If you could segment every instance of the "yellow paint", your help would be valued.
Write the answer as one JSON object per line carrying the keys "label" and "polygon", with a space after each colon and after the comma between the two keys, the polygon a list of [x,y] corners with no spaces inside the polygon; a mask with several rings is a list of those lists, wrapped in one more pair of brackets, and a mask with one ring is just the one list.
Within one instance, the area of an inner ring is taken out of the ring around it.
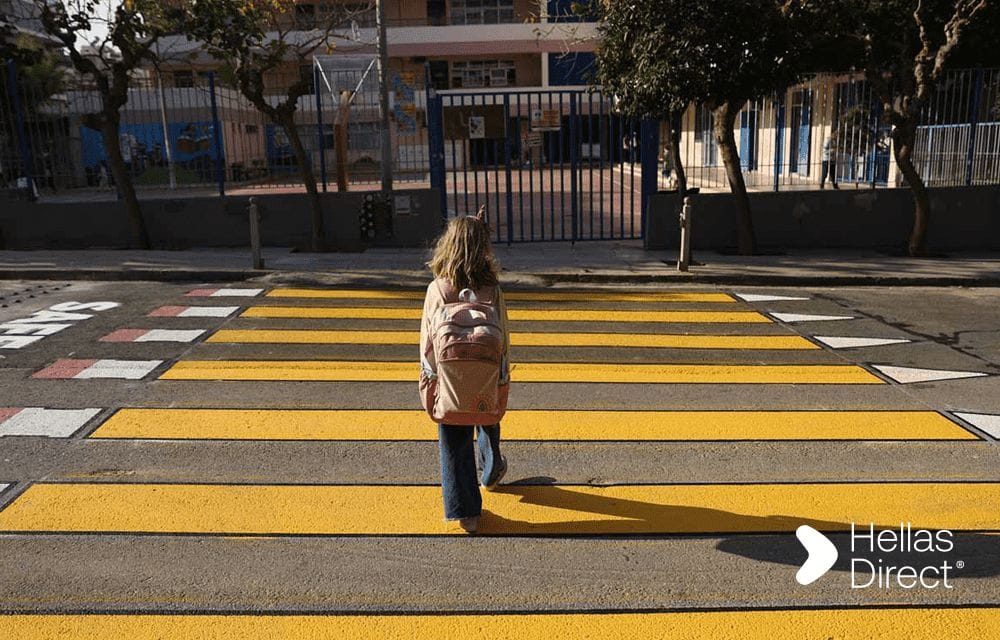
{"label": "yellow paint", "polygon": [[[509,301],[554,301],[611,302],[735,302],[731,295],[723,293],[701,292],[654,292],[632,293],[610,292],[595,290],[586,291],[504,291],[504,297]],[[267,297],[285,298],[335,299],[419,300],[424,300],[425,291],[327,289],[277,288],[267,293]]]}
{"label": "yellow paint", "polygon": [[[760,313],[749,311],[630,311],[574,309],[545,310],[533,309],[508,309],[508,318],[513,321],[568,321],[678,323],[768,323],[772,321]],[[309,307],[253,306],[246,309],[240,316],[258,318],[339,319],[379,319],[420,320],[422,313],[421,308],[336,307]]]}
{"label": "yellow paint", "polygon": [[[643,441],[648,440],[877,440],[977,440],[975,436],[938,413],[930,411],[861,411],[855,412],[811,411],[508,411],[502,423],[503,440],[553,440],[576,441],[601,440]],[[101,425],[90,437],[140,439],[327,440],[437,440],[437,432],[424,411],[392,410],[270,410],[248,409],[121,409]]]}
{"label": "yellow paint", "polygon": [[[514,382],[659,383],[760,384],[886,384],[882,380],[856,365],[735,365],[665,364],[551,363],[520,363],[513,365],[511,375]],[[417,362],[336,361],[180,360],[159,377],[166,380],[349,381],[377,381],[416,382],[419,368]]]}
{"label": "yellow paint", "polygon": [[805,638],[834,638],[838,640],[870,640],[874,638],[905,638],[909,640],[988,640],[1000,637],[997,624],[1000,608],[830,609],[802,610],[755,610],[653,613],[600,613],[436,615],[127,615],[24,615],[0,616],[0,636],[28,640],[71,638],[75,640],[106,640],[110,638],[194,640],[231,640],[235,638],[293,638],[297,640],[374,640],[404,638],[519,640],[530,638],[571,638],[575,640],[621,640],[625,638],[683,638],[691,640],[710,640],[737,638],[744,640],[801,640]]}
{"label": "yellow paint", "polygon": [[[835,484],[663,485],[593,487],[587,486],[506,486],[485,496],[480,532],[487,534],[722,534],[752,532],[792,532],[803,523],[822,531],[849,530],[851,522],[874,523],[880,528],[911,522],[914,528],[978,530],[1000,529],[1000,483],[855,483]],[[0,532],[88,532],[286,535],[441,535],[448,531],[443,521],[440,486],[189,485],[86,483],[59,484],[35,483],[0,513]]]}
{"label": "yellow paint", "polygon": [[[512,332],[510,336],[511,344],[515,346],[606,347],[719,349],[770,350],[811,350],[820,348],[801,336],[787,335],[748,336],[647,334],[625,333],[542,333]],[[401,344],[418,345],[420,332],[410,331],[300,330],[236,330],[224,329],[216,332],[206,341],[213,343],[308,344]]]}

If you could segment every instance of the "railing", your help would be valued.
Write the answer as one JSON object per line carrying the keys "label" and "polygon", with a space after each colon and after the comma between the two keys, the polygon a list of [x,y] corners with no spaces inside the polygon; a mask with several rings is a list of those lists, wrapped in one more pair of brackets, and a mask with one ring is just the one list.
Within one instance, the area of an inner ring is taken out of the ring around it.
{"label": "railing", "polygon": [[[736,119],[735,133],[745,182],[750,190],[775,190],[859,187],[901,186],[904,181],[892,157],[891,128],[882,120],[881,105],[862,78],[847,75],[819,74],[779,95],[746,104]],[[950,186],[1000,184],[1000,70],[954,70],[941,81],[935,96],[923,109],[912,158],[926,186]],[[714,119],[707,107],[691,107],[685,115],[680,152],[690,187],[708,191],[728,191],[729,185],[713,132]],[[668,160],[661,155],[660,188],[672,188],[677,181]],[[667,129],[663,127],[660,140],[666,141]]]}

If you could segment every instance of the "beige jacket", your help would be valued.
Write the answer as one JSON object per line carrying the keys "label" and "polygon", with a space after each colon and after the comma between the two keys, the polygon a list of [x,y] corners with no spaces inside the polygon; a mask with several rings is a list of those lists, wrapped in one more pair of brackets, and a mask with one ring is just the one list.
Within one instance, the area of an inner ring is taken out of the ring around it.
{"label": "beige jacket", "polygon": [[[420,355],[422,368],[435,373],[437,369],[433,351],[428,349],[430,326],[430,319],[440,307],[446,303],[441,294],[441,289],[435,280],[428,285],[423,308],[420,337]],[[509,339],[507,310],[502,290],[499,284],[496,288],[496,296],[492,303],[497,307],[501,331],[504,336],[504,343],[501,370],[501,384],[507,383],[509,379]],[[476,290],[477,297],[481,299],[487,299],[491,293],[490,286]]]}

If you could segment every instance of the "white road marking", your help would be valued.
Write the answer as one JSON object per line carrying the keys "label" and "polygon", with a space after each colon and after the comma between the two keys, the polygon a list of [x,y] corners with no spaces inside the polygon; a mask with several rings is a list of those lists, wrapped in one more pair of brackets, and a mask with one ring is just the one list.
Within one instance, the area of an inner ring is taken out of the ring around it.
{"label": "white road marking", "polygon": [[810,300],[810,297],[788,296],[764,294],[740,293],[733,294],[745,302],[761,302],[784,301],[803,301]]}
{"label": "white road marking", "polygon": [[100,412],[100,408],[72,409],[50,409],[35,407],[29,407],[23,409],[15,415],[0,424],[0,436],[41,436],[63,438],[70,436]]}
{"label": "white road marking", "polygon": [[777,313],[771,312],[770,315],[780,321],[789,323],[815,321],[828,321],[847,320],[854,319],[854,316],[824,315],[799,314],[791,313]]}
{"label": "white road marking", "polygon": [[240,307],[233,306],[231,307],[208,307],[192,306],[186,308],[179,313],[177,317],[227,317],[238,311]]}
{"label": "white road marking", "polygon": [[814,336],[815,339],[834,349],[866,347],[908,343],[913,341],[906,339],[872,338],[858,337]]}
{"label": "white road marking", "polygon": [[84,379],[105,378],[139,380],[145,377],[164,361],[160,360],[124,360],[102,359],[74,376],[75,379]]}
{"label": "white road marking", "polygon": [[954,412],[955,415],[976,427],[987,433],[994,438],[1000,440],[1000,415],[968,413],[962,413]]}
{"label": "white road marking", "polygon": [[903,384],[934,381],[987,376],[987,373],[970,371],[939,370],[886,365],[872,365],[875,369],[896,381]]}
{"label": "white road marking", "polygon": [[179,330],[153,329],[136,338],[134,342],[173,342],[190,343],[206,332],[203,330]]}
{"label": "white road marking", "polygon": [[222,288],[209,295],[212,297],[253,297],[258,295],[263,292],[263,289],[257,288]]}
{"label": "white road marking", "polygon": [[9,484],[0,483],[0,493],[1,493],[11,485]]}

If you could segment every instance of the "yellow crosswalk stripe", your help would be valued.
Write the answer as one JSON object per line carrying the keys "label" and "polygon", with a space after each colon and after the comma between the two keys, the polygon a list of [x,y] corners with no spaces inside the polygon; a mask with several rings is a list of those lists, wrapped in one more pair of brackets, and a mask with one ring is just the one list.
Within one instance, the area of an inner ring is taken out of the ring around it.
{"label": "yellow crosswalk stripe", "polygon": [[[934,411],[573,411],[508,411],[502,423],[503,440],[553,440],[576,441],[611,440],[636,441],[661,440],[701,441],[754,440],[977,440],[976,436]],[[90,436],[96,438],[159,439],[307,440],[394,440],[437,441],[437,429],[422,410],[279,410],[257,409],[120,409]]]}
{"label": "yellow crosswalk stripe", "polygon": [[[532,309],[508,309],[508,318],[513,321],[567,321],[677,323],[771,323],[770,319],[759,313],[751,311],[636,311],[573,309],[546,310]],[[240,317],[260,318],[337,319],[377,319],[420,320],[423,309],[417,308],[339,307],[252,306],[244,310]]]}
{"label": "yellow crosswalk stripe", "polygon": [[[513,382],[672,383],[737,384],[886,384],[882,380],[857,365],[737,365],[659,364],[556,363],[518,363],[512,367],[511,375]],[[180,360],[159,377],[163,380],[331,381],[376,381],[415,382],[418,376],[418,365],[414,362],[340,361],[301,360],[293,361],[258,360]]]}
{"label": "yellow crosswalk stripe", "polygon": [[[800,336],[788,335],[742,336],[720,335],[691,335],[612,333],[511,332],[510,341],[513,346],[545,346],[712,349],[777,350],[815,350],[821,347]],[[356,344],[360,345],[393,344],[418,345],[420,332],[412,331],[307,330],[289,330],[255,329],[245,330],[221,329],[207,339],[208,343],[303,344]]]}
{"label": "yellow crosswalk stripe", "polygon": [[[633,293],[596,291],[504,291],[504,297],[509,301],[564,301],[597,302],[713,302],[732,303],[736,300],[727,293],[707,292],[653,292]],[[266,297],[283,298],[327,299],[424,300],[425,291],[383,290],[328,289],[277,288],[267,293]]]}
{"label": "yellow crosswalk stripe", "polygon": [[[878,528],[897,527],[899,522],[911,522],[915,528],[990,531],[1000,529],[1000,483],[857,483],[827,484],[620,485],[604,487],[541,485],[524,486],[508,485],[486,497],[479,532],[502,535],[721,534],[759,532],[792,532],[803,523],[823,531],[849,530],[852,523],[874,523]],[[34,483],[0,513],[0,532],[91,532],[242,535],[442,535],[450,532],[443,522],[440,486],[224,485],[85,483]]]}
{"label": "yellow crosswalk stripe", "polygon": [[997,638],[996,624],[1000,608],[925,608],[919,608],[704,611],[647,613],[478,614],[474,615],[424,614],[419,615],[365,614],[339,615],[97,615],[22,615],[0,616],[0,636],[25,640],[38,640],[62,637],[78,640],[105,640],[109,638],[193,640],[230,640],[234,638],[293,638],[297,640],[431,638],[462,638],[470,640],[523,640],[527,638],[577,638],[591,640],[620,640],[624,638],[682,638],[693,640],[736,638],[743,640],[800,640],[805,637],[863,640],[880,637],[897,637],[912,640],[956,640]]}

